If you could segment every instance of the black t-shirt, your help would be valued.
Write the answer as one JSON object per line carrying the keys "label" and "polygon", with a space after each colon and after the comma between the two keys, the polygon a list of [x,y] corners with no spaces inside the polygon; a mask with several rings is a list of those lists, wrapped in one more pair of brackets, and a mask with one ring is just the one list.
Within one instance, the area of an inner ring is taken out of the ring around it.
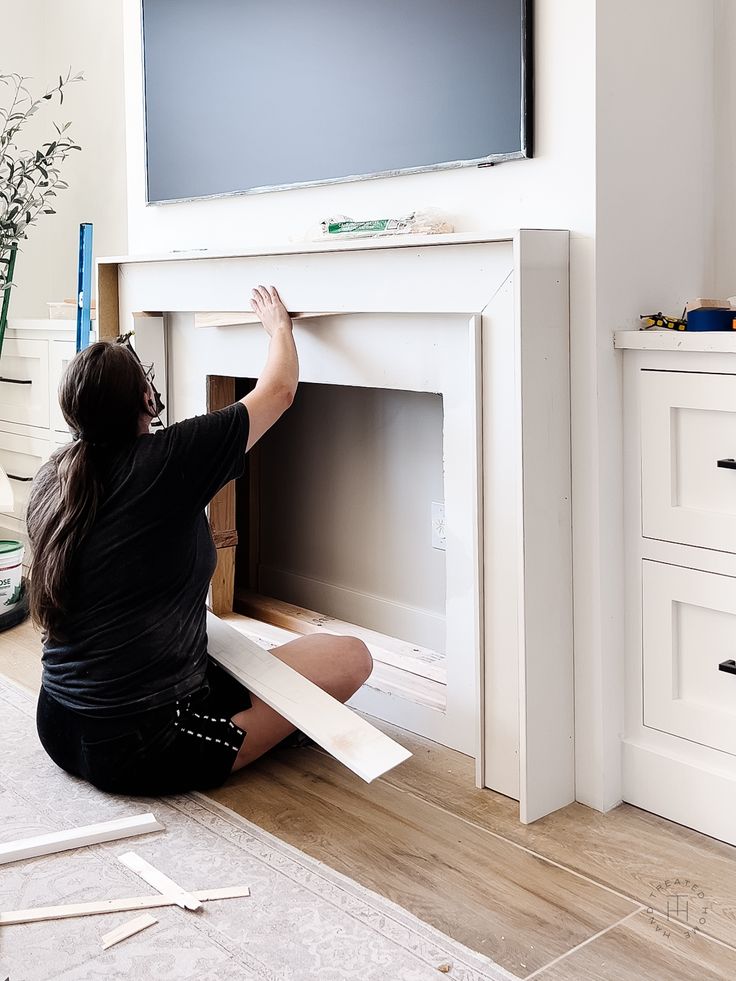
{"label": "black t-shirt", "polygon": [[216,563],[216,552],[204,510],[216,491],[244,472],[249,423],[246,405],[240,403],[178,423],[155,434],[141,436],[129,447],[102,463],[105,491],[93,525],[73,561],[70,576],[68,616],[64,620],[64,641],[44,640],[43,685],[49,694],[70,709],[100,716],[128,715],[167,703],[192,693],[204,682],[207,659],[206,594]]}

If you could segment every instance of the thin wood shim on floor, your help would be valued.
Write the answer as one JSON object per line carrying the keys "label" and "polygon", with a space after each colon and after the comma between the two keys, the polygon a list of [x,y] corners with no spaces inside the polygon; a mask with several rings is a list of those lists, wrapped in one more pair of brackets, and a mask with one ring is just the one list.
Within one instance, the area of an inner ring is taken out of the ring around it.
{"label": "thin wood shim on floor", "polygon": [[209,654],[248,689],[364,780],[370,782],[410,757],[411,753],[377,729],[357,714],[222,620],[208,612],[207,621]]}
{"label": "thin wood shim on floor", "polygon": [[[0,927],[17,924],[129,911],[178,905],[177,900],[170,896],[156,895],[116,899],[102,900],[71,904],[23,909],[14,911],[0,912]],[[200,903],[219,900],[241,898],[250,896],[250,888],[246,886],[234,886],[201,891],[196,891],[192,894]]]}
{"label": "thin wood shim on floor", "polygon": [[102,940],[102,945],[103,949],[107,949],[120,942],[140,932],[148,927],[156,924],[158,920],[150,914],[143,914],[103,935]]}

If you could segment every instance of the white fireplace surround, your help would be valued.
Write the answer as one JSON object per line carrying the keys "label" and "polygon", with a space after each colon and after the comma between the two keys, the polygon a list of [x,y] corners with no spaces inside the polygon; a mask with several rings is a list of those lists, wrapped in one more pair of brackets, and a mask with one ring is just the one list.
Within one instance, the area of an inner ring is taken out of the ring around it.
{"label": "white fireplace surround", "polygon": [[[243,254],[200,252],[100,259],[97,266],[101,338],[134,328],[141,360],[154,362],[171,421],[206,411],[206,376],[257,377],[265,360],[268,337],[247,311],[250,290],[259,283],[276,283],[289,309],[307,315],[294,321],[301,381],[438,393],[444,398],[443,448],[446,550],[447,705],[443,711],[365,686],[351,703],[364,711],[476,757],[478,783],[520,800],[520,820],[531,821],[574,800],[572,589],[571,570],[568,232],[555,230],[522,230],[486,236],[442,235],[295,245]],[[243,313],[214,319],[202,314]],[[215,319],[226,326],[202,326]]]}

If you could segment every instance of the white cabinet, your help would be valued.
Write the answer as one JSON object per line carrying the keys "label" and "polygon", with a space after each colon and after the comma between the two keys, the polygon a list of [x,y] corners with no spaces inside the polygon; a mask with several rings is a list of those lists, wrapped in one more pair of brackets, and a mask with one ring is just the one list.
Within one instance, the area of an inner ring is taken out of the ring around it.
{"label": "white cabinet", "polygon": [[643,335],[638,332],[618,332],[616,346],[624,347],[626,630],[622,755],[622,799],[736,845],[736,531],[736,464],[730,465],[736,454],[736,337]]}
{"label": "white cabinet", "polygon": [[19,538],[24,536],[26,507],[33,479],[40,466],[48,459],[52,452],[70,438],[58,405],[58,386],[63,371],[75,352],[75,330],[73,324],[61,321],[11,319],[0,356],[0,464],[8,475],[14,496],[13,505],[0,512],[0,526]]}

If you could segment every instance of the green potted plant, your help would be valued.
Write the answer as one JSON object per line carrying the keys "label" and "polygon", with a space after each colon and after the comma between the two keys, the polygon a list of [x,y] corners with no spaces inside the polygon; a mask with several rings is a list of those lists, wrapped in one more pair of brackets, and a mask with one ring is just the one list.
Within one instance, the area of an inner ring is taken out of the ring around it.
{"label": "green potted plant", "polygon": [[[27,78],[18,74],[0,75],[0,354],[2,349],[7,323],[10,296],[19,244],[28,237],[28,229],[36,223],[41,214],[55,214],[51,199],[68,186],[60,177],[60,167],[71,152],[81,148],[66,134],[71,124],[53,124],[56,135],[49,141],[33,148],[21,148],[20,141],[23,128],[45,103],[50,103],[58,95],[59,105],[63,104],[65,88],[70,84],[83,78],[80,73],[72,77],[70,69],[65,78],[59,75],[59,83],[35,99],[25,84]],[[28,609],[25,581],[22,577],[24,546],[20,541],[2,540],[0,544],[0,630],[5,630],[26,618]],[[0,466],[0,504],[7,505],[13,503],[13,492],[5,472]]]}
{"label": "green potted plant", "polygon": [[51,103],[57,95],[62,106],[67,86],[83,78],[82,73],[72,76],[70,70],[65,78],[60,75],[58,83],[38,98],[34,98],[26,85],[27,77],[14,73],[0,76],[0,218],[0,354],[6,329],[10,296],[19,243],[28,237],[28,229],[36,223],[41,214],[55,214],[51,199],[68,186],[60,175],[60,167],[70,153],[81,149],[66,133],[72,123],[52,124],[56,134],[50,141],[31,148],[21,148],[19,144],[23,128],[45,103]]}

